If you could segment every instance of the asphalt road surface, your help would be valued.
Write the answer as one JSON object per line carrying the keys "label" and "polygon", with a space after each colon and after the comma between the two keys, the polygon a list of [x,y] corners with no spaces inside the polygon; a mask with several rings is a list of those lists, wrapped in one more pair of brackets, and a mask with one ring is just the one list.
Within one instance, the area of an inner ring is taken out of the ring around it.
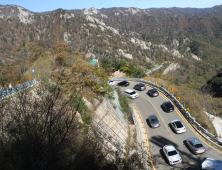
{"label": "asphalt road surface", "polygon": [[[151,97],[146,94],[149,88],[150,90],[151,88],[148,84],[146,90],[144,91],[140,91],[134,90],[139,94],[139,98],[133,100],[134,105],[135,104],[139,111],[145,124],[146,129],[150,147],[150,152],[154,166],[153,170],[154,169],[163,170],[169,170],[173,169],[177,170],[201,170],[201,163],[207,158],[212,158],[222,160],[222,150],[216,148],[198,134],[193,129],[185,119],[176,107],[174,111],[169,113],[164,112],[161,107],[161,104],[166,101],[170,101],[162,94],[160,92],[158,97]],[[172,166],[169,165],[164,155],[162,150],[163,146],[169,144],[173,144],[179,152],[179,153],[182,158],[182,163]],[[195,137],[200,139],[206,150],[203,154],[194,155],[187,147],[184,142],[188,137]],[[184,124],[186,128],[186,132],[181,134],[177,134],[173,131],[169,125],[172,120],[180,120]],[[159,118],[160,124],[160,128],[153,129],[147,124],[146,120],[148,116],[154,114]],[[133,86],[139,82],[130,82],[130,85],[127,87],[120,87],[123,91],[127,89],[133,89]]]}

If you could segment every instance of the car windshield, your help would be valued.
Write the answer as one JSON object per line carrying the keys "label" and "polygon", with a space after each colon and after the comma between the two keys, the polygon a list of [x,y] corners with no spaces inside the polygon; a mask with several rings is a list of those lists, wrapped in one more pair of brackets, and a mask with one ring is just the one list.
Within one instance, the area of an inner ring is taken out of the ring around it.
{"label": "car windshield", "polygon": [[171,103],[165,103],[166,108],[170,108],[173,107]]}
{"label": "car windshield", "polygon": [[183,126],[181,122],[179,121],[175,122],[175,123],[177,127],[178,128],[182,128]]}
{"label": "car windshield", "polygon": [[177,153],[177,151],[175,150],[173,151],[168,152],[168,155],[171,156],[178,154]]}
{"label": "car windshield", "polygon": [[136,94],[136,92],[134,91],[129,93],[131,95]]}
{"label": "car windshield", "polygon": [[195,148],[200,148],[204,146],[201,144],[197,144],[196,143]]}
{"label": "car windshield", "polygon": [[151,123],[159,122],[158,121],[158,119],[157,118],[153,118],[152,120],[151,118]]}
{"label": "car windshield", "polygon": [[140,84],[137,85],[141,87],[145,86],[145,85],[140,83]]}

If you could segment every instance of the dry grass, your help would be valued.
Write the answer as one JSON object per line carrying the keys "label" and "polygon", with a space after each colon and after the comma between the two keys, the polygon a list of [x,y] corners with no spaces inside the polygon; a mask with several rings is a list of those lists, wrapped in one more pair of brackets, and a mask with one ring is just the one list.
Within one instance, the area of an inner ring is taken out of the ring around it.
{"label": "dry grass", "polygon": [[216,131],[212,123],[206,114],[204,114],[203,110],[206,106],[207,102],[209,105],[210,98],[211,98],[208,94],[208,96],[202,94],[201,92],[191,88],[182,86],[176,86],[175,84],[171,83],[173,78],[171,77],[163,76],[162,78],[160,77],[148,77],[148,79],[146,80],[157,83],[162,86],[163,84],[165,89],[170,89],[174,88],[175,89],[174,96],[180,98],[180,102],[183,104],[184,101],[185,103],[185,108],[189,108],[190,110],[190,114],[194,117],[195,117],[197,122],[200,124],[211,133],[217,136]]}
{"label": "dry grass", "polygon": [[[29,76],[31,76],[31,78],[36,78],[36,74],[38,74],[40,79],[43,78],[49,78],[50,76],[50,74],[55,63],[55,59],[54,57],[49,55],[50,54],[45,53],[36,60],[30,68],[29,66],[29,68],[25,73],[22,79],[22,83],[23,82],[29,81]],[[32,70],[36,70],[35,71],[33,74]]]}

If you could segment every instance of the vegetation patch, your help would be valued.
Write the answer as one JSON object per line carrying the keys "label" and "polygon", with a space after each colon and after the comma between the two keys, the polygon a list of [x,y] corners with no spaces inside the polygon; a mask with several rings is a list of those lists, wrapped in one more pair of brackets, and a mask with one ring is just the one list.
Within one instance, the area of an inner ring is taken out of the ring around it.
{"label": "vegetation patch", "polygon": [[130,105],[131,100],[127,95],[122,92],[120,88],[116,88],[116,90],[118,94],[119,98],[119,102],[121,106],[123,114],[125,115],[126,119],[129,124],[134,124],[132,115],[132,111]]}

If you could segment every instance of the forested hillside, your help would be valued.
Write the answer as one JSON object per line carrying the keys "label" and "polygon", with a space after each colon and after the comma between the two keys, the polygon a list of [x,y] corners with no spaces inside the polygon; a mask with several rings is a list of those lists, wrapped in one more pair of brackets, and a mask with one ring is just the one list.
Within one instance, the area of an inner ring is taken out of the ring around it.
{"label": "forested hillside", "polygon": [[[129,148],[126,149],[128,154],[125,158],[121,158],[118,152],[111,152],[104,150],[100,136],[92,129],[92,136],[88,135],[93,116],[93,112],[104,97],[113,99],[113,89],[108,84],[109,77],[117,70],[124,72],[129,77],[146,78],[153,82],[158,82],[167,89],[175,87],[175,96],[181,98],[198,122],[211,133],[216,134],[213,126],[203,113],[203,107],[221,113],[221,87],[222,49],[222,5],[204,9],[183,8],[155,9],[120,8],[71,10],[58,9],[50,12],[36,13],[15,5],[0,5],[0,86],[7,87],[10,82],[14,86],[38,77],[40,83],[36,89],[31,92],[22,93],[14,98],[0,102],[2,132],[1,136],[2,144],[0,150],[3,155],[0,160],[6,164],[0,166],[3,170],[9,167],[17,168],[17,161],[21,165],[20,169],[33,169],[48,169],[43,166],[53,169],[71,168],[82,169],[130,169],[141,168],[140,162],[137,155],[131,158]],[[124,95],[120,97],[123,107],[123,112],[129,112],[128,98]],[[165,74],[162,72],[172,63],[177,64],[176,69]],[[147,75],[146,72],[160,65],[164,66],[160,69]],[[88,63],[97,58],[98,63],[93,66]],[[86,105],[86,100],[94,106],[90,109]],[[114,159],[107,158],[110,153],[114,155]],[[17,154],[21,152],[25,154]]]}
{"label": "forested hillside", "polygon": [[[171,71],[166,75],[171,77],[169,80],[176,85],[180,86],[182,85],[193,89],[198,90],[213,76],[222,68],[222,19],[221,15],[222,7],[218,6],[211,8],[204,9],[182,8],[141,9],[135,8],[105,8],[98,10],[94,8],[79,10],[68,10],[58,9],[51,12],[37,13],[31,12],[21,7],[12,5],[1,6],[0,13],[0,80],[1,86],[7,86],[9,82],[15,85],[18,81],[23,82],[27,81],[29,76],[27,73],[39,57],[50,56],[55,59],[60,52],[56,43],[64,44],[68,55],[79,54],[89,61],[93,59],[97,59],[105,69],[106,73],[110,76],[112,72],[119,69],[132,77],[144,77],[147,70],[151,69],[163,63],[165,65],[158,71],[153,73],[151,76],[163,77],[162,72],[170,63],[175,63],[179,65],[175,71]],[[60,57],[65,61],[59,61],[63,64],[67,64],[66,57]],[[49,75],[57,68],[51,68]]]}

